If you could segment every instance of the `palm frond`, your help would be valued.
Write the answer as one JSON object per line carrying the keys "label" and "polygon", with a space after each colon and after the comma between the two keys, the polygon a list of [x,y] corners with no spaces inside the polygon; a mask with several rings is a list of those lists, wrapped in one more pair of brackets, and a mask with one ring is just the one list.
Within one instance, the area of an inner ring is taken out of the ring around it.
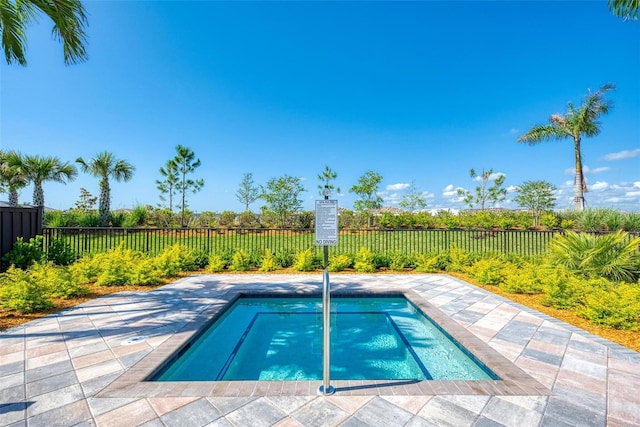
{"label": "palm frond", "polygon": [[535,125],[526,133],[518,138],[517,141],[526,143],[530,145],[533,145],[543,141],[554,140],[561,140],[571,136],[571,134],[566,127],[553,124],[549,124],[547,125]]}
{"label": "palm frond", "polygon": [[640,0],[609,0],[608,2],[609,10],[614,13],[615,16],[622,18],[625,20],[638,20],[638,12],[640,5]]}

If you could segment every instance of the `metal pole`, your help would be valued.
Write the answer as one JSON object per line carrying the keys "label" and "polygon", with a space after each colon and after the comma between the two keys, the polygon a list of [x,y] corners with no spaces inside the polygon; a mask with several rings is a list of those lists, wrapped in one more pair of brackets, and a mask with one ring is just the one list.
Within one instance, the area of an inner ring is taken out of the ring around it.
{"label": "metal pole", "polygon": [[[318,390],[319,394],[328,395],[334,394],[335,390],[330,384],[330,285],[328,269],[328,246],[324,245],[323,249],[324,255],[323,288],[322,305],[323,303],[323,383]],[[325,200],[329,199],[328,191],[325,191]],[[325,185],[325,190],[328,190],[328,186]]]}

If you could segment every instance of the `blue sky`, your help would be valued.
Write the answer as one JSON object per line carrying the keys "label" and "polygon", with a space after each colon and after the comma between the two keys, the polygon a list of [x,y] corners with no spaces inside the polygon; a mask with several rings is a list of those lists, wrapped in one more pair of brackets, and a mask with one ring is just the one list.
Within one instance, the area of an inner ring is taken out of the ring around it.
{"label": "blue sky", "polygon": [[[532,2],[292,2],[134,1],[86,1],[89,18],[89,60],[81,65],[64,66],[60,44],[51,39],[51,23],[44,18],[29,29],[28,67],[1,64],[0,147],[30,154],[56,155],[69,162],[107,150],[137,167],[131,182],[112,184],[112,209],[159,203],[158,169],[174,156],[176,144],[191,147],[203,163],[194,176],[205,180],[203,191],[189,197],[190,207],[196,211],[243,210],[235,195],[244,172],[251,172],[258,185],[286,174],[303,179],[305,208],[312,209],[318,186],[317,176],[327,164],[338,173],[339,204],[351,209],[356,196],[346,191],[369,169],[384,176],[380,190],[387,206],[396,205],[411,182],[426,195],[428,208],[464,208],[454,189],[476,187],[469,175],[469,168],[505,174],[508,188],[530,180],[547,180],[558,187],[558,209],[571,208],[574,155],[571,140],[529,146],[515,141],[533,125],[545,123],[550,114],[565,112],[569,101],[579,104],[588,88],[595,90],[608,81],[618,86],[609,96],[616,106],[602,120],[601,135],[583,140],[583,161],[590,191],[585,195],[587,206],[640,211],[640,21],[626,22],[608,13],[606,1]],[[45,183],[46,205],[60,210],[73,207],[82,186],[97,196],[98,179],[81,173],[72,184]],[[19,201],[30,202],[32,188],[23,189]],[[516,207],[511,191],[502,207]],[[256,212],[262,204],[260,200],[250,207]]]}

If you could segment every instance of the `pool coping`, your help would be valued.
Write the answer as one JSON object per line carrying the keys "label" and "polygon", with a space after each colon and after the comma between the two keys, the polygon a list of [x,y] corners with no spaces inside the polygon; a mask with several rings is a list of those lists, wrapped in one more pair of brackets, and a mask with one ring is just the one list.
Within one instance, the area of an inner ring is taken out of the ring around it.
{"label": "pool coping", "polygon": [[[184,326],[96,395],[101,398],[190,397],[312,396],[317,395],[322,380],[289,381],[178,381],[164,382],[148,380],[185,346],[198,333],[226,311],[236,299],[247,296],[256,297],[274,297],[289,296],[312,297],[321,295],[318,290],[303,288],[260,290],[237,287],[223,292]],[[402,396],[445,395],[543,396],[553,395],[550,390],[414,291],[410,289],[391,290],[385,289],[365,289],[353,290],[340,287],[331,292],[335,296],[404,296],[474,355],[479,360],[501,378],[496,380],[331,380],[336,395],[379,395],[390,394]]]}

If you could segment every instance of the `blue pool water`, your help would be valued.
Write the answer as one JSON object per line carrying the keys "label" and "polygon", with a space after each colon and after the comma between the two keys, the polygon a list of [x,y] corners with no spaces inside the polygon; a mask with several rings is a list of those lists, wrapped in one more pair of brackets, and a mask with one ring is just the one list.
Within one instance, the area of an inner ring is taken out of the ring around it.
{"label": "blue pool water", "polygon": [[[240,298],[233,306],[156,375],[153,380],[164,381],[271,380],[322,380],[322,306],[320,298]],[[333,297],[331,303],[331,378],[354,380],[410,379],[417,380],[477,380],[498,379],[495,375],[444,333],[408,301],[402,297],[340,298]]]}

